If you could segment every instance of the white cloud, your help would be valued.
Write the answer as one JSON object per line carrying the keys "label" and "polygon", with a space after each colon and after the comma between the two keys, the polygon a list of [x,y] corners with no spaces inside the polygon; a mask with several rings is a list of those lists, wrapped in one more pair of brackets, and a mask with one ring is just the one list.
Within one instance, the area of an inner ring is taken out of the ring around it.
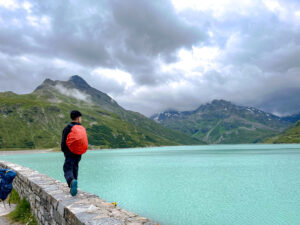
{"label": "white cloud", "polygon": [[32,9],[32,4],[29,2],[25,1],[22,5],[25,10],[29,13],[31,13],[32,12],[31,7]]}
{"label": "white cloud", "polygon": [[117,69],[112,69],[99,68],[95,69],[91,72],[92,76],[96,77],[100,77],[102,79],[109,80],[113,83],[116,83],[120,85],[125,87],[126,91],[127,90],[135,85],[135,82],[134,82],[130,73]]}
{"label": "white cloud", "polygon": [[53,65],[57,68],[66,68],[71,69],[72,73],[74,74],[78,73],[78,71],[83,69],[81,65],[68,61],[64,60],[60,58],[55,58],[51,60],[52,65]]}
{"label": "white cloud", "polygon": [[279,2],[272,0],[263,0],[263,2],[267,7],[268,9],[274,12],[276,11],[280,11],[284,9],[284,8],[280,6]]}
{"label": "white cloud", "polygon": [[12,0],[0,0],[0,7],[3,7],[9,10],[14,10],[19,8],[20,6],[16,1]]}
{"label": "white cloud", "polygon": [[40,16],[42,17],[35,16],[30,13],[26,16],[27,21],[29,25],[34,27],[35,28],[39,29],[40,31],[44,33],[50,30],[51,28],[51,19],[47,16]]}
{"label": "white cloud", "polygon": [[275,14],[277,14],[280,19],[288,23],[290,23],[294,22],[294,19],[292,18],[294,9],[292,9],[288,7],[284,7],[284,5],[279,2],[275,0],[262,0],[266,7]]}
{"label": "white cloud", "polygon": [[61,94],[78,99],[79,100],[84,101],[90,103],[91,103],[91,96],[78,90],[79,89],[66,88],[63,86],[59,84],[58,83],[55,87]]}
{"label": "white cloud", "polygon": [[171,0],[175,8],[179,11],[187,9],[190,9],[202,11],[211,11],[215,17],[219,18],[221,17],[229,11],[235,11],[241,13],[241,14],[246,13],[248,8],[252,7],[258,2],[255,0],[209,0],[211,1],[203,0]]}
{"label": "white cloud", "polygon": [[[8,10],[13,11],[18,10],[19,14],[21,12],[20,10],[26,11],[25,12],[25,17],[28,24],[43,31],[48,30],[51,28],[51,20],[49,16],[43,15],[38,16],[34,14],[32,8],[33,8],[33,4],[32,4],[28,1],[22,1],[24,2],[12,0],[0,0],[0,8],[2,7]],[[25,21],[20,21],[20,20],[17,16],[11,20],[16,25],[21,25]],[[0,22],[2,18],[0,16]]]}
{"label": "white cloud", "polygon": [[210,70],[216,70],[218,67],[217,59],[221,53],[221,50],[217,47],[192,47],[192,50],[181,49],[178,53],[178,61],[174,63],[169,64],[165,64],[161,63],[161,71],[170,73],[174,72],[181,73],[184,77],[190,78],[195,76],[198,77],[204,73]]}

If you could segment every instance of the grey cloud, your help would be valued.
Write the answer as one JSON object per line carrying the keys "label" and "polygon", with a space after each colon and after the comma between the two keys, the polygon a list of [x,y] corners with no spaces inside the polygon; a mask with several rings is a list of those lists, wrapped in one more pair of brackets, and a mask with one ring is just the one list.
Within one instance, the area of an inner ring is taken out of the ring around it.
{"label": "grey cloud", "polygon": [[[209,25],[209,29],[214,35],[211,39],[209,44],[214,44],[220,47],[223,51],[222,56],[218,59],[218,63],[222,66],[219,72],[209,72],[204,75],[204,84],[209,86],[218,93],[220,97],[242,104],[254,105],[278,114],[287,112],[294,113],[300,109],[297,97],[290,97],[294,94],[286,95],[282,93],[299,93],[300,87],[299,72],[300,60],[300,50],[299,21],[284,21],[276,14],[268,10],[263,5],[245,15],[241,15],[238,13],[228,13],[220,20],[215,20],[208,16]],[[281,5],[287,7],[291,14],[300,8],[299,1],[280,1]],[[229,44],[235,34],[238,39],[234,44]],[[192,16],[197,17],[198,12],[194,12],[194,16],[190,10],[188,17]],[[279,97],[281,94],[288,97]],[[200,91],[208,93],[199,88]],[[263,106],[268,104],[268,108]],[[269,106],[274,104],[274,108]]]}
{"label": "grey cloud", "polygon": [[203,39],[205,35],[198,28],[187,24],[176,15],[172,5],[167,1],[160,0],[156,1],[150,1],[131,0],[127,1],[113,1],[112,10],[115,21],[117,25],[124,34],[124,44],[131,50],[137,54],[144,54],[154,56],[168,54],[181,47],[190,47]]}
{"label": "grey cloud", "polygon": [[[300,105],[299,97],[300,95],[300,89],[299,87],[297,88],[286,88],[279,90],[275,92],[263,99],[263,101],[258,104],[254,105],[266,111],[272,112],[278,115],[282,116],[299,113]],[[284,105],[286,107],[281,107]]]}
{"label": "grey cloud", "polygon": [[194,45],[205,39],[204,33],[198,28],[187,24],[176,15],[174,9],[168,1],[149,1],[132,0],[128,1],[111,1],[114,3],[111,6],[115,23],[116,30],[120,31],[121,40],[119,40],[121,48],[114,52],[114,55],[123,69],[134,75],[134,80],[139,84],[156,84],[167,81],[169,77],[165,74],[161,74],[161,71],[156,71],[159,66],[155,60],[157,56],[163,61],[170,62],[176,60],[174,52],[178,49],[185,47],[189,48]]}
{"label": "grey cloud", "polygon": [[138,0],[120,1],[89,1],[74,3],[70,2],[48,1],[37,2],[33,0],[32,16],[40,17],[47,16],[50,20],[51,29],[43,32],[25,23],[27,14],[24,9],[19,9],[15,12],[6,12],[7,16],[6,20],[12,24],[14,19],[23,24],[19,26],[7,26],[0,34],[1,45],[0,50],[8,54],[17,54],[32,53],[47,58],[57,57],[74,62],[87,67],[98,67],[119,68],[131,73],[136,82],[142,84],[156,84],[160,78],[157,73],[155,60],[158,58],[163,61],[177,60],[174,53],[181,48],[188,48],[204,39],[205,35],[201,30],[186,23],[177,16],[171,4],[167,1],[142,1]]}
{"label": "grey cloud", "polygon": [[13,91],[17,93],[29,93],[33,91],[36,87],[42,83],[45,78],[50,78],[56,80],[61,80],[68,79],[71,74],[75,74],[78,72],[84,74],[84,69],[79,67],[73,68],[71,66],[66,68],[53,66],[53,62],[46,59],[41,58],[33,56],[12,56],[8,55],[0,54],[0,81],[0,91]]}
{"label": "grey cloud", "polygon": [[[300,86],[299,74],[300,40],[299,23],[284,21],[275,13],[270,11],[262,4],[258,4],[245,14],[229,9],[221,18],[217,18],[209,11],[195,11],[191,9],[177,13],[169,1],[128,0],[78,1],[32,1],[32,16],[50,18],[49,30],[44,27],[35,27],[27,23],[27,11],[22,8],[11,11],[0,7],[0,17],[5,23],[0,23],[0,90],[11,90],[24,93],[32,90],[47,77],[62,80],[73,74],[79,74],[95,87],[114,96],[119,103],[126,108],[149,114],[171,108],[182,110],[195,108],[199,105],[215,98],[222,98],[240,104],[263,106],[267,100],[274,101],[285,92],[296,93]],[[185,76],[182,71],[165,72],[161,71],[160,64],[176,63],[178,51],[183,48],[189,50],[193,47],[218,46],[223,53],[216,61],[220,68],[213,68],[198,78]],[[133,89],[145,88],[135,96],[121,84],[102,76],[92,76],[91,72],[98,67],[123,70],[131,74],[136,84]],[[299,0],[279,0],[281,5],[291,11],[300,10]],[[170,83],[182,80],[186,81],[183,86],[171,87]],[[280,107],[268,107],[268,110],[273,110],[280,113],[284,104]],[[63,60],[67,65],[55,65],[54,59]],[[23,60],[22,56],[28,57],[29,61]],[[232,43],[234,37],[239,39]],[[288,106],[293,104],[285,101]],[[214,35],[209,36],[208,32]]]}
{"label": "grey cloud", "polygon": [[286,72],[292,68],[296,68],[300,66],[300,45],[297,45],[293,43],[290,43],[285,46],[277,49],[273,51],[266,53],[259,57],[256,64],[263,68],[267,71],[281,72],[282,73]]}

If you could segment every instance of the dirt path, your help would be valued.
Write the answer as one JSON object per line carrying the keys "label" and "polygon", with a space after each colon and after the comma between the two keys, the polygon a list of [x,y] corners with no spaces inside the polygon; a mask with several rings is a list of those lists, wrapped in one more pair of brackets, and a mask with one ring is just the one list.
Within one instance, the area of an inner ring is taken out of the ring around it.
{"label": "dirt path", "polygon": [[0,202],[0,217],[4,216],[8,214],[15,209],[16,205],[15,204],[11,204],[10,207],[7,202],[6,205],[6,209],[4,206],[3,202]]}
{"label": "dirt path", "polygon": [[0,216],[0,224],[3,225],[22,225],[22,224],[10,221],[9,219],[4,216]]}
{"label": "dirt path", "polygon": [[7,203],[6,206],[6,208],[4,207],[3,202],[0,202],[0,224],[3,225],[20,225],[19,223],[15,223],[9,220],[6,216],[8,214],[15,209],[16,205],[12,203],[10,207]]}

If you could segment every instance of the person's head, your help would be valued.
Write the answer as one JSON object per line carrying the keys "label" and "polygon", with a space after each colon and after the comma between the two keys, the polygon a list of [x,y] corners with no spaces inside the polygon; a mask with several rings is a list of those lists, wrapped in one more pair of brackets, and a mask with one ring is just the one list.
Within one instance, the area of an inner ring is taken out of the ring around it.
{"label": "person's head", "polygon": [[81,123],[81,118],[82,114],[78,111],[77,110],[73,110],[72,112],[71,110],[70,117],[74,123],[75,122]]}

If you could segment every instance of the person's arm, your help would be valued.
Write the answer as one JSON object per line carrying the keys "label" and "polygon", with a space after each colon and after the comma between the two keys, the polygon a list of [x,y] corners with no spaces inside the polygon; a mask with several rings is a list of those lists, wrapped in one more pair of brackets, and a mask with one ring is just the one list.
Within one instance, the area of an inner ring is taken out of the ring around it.
{"label": "person's arm", "polygon": [[70,126],[66,126],[68,127],[65,127],[62,133],[61,147],[61,151],[63,151],[63,152],[67,150],[69,150],[67,145],[66,144],[67,137],[70,132],[71,128],[70,130]]}

